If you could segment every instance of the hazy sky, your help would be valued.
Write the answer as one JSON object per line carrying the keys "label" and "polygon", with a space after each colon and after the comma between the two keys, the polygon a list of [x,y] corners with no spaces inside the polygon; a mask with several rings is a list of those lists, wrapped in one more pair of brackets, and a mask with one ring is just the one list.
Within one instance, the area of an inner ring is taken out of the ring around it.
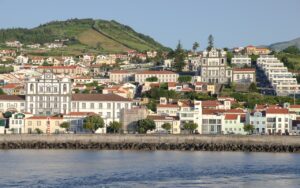
{"label": "hazy sky", "polygon": [[212,1],[208,0],[0,0],[0,28],[21,27],[35,27],[42,23],[48,22],[54,20],[63,20],[71,18],[86,18],[113,19],[122,23],[130,26],[137,31],[151,36],[156,40],[167,46],[174,48],[180,39],[184,48],[190,49],[193,42],[197,40],[202,48],[206,47],[208,34],[213,34],[216,47],[229,47],[242,46],[251,44],[255,45],[266,44],[288,40],[300,37],[300,0],[216,0]]}

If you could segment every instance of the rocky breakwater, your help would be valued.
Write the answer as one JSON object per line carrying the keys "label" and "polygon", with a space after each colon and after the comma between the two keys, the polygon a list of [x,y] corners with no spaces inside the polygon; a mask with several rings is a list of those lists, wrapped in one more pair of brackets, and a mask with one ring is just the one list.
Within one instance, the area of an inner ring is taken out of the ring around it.
{"label": "rocky breakwater", "polygon": [[234,151],[257,152],[300,152],[300,137],[296,136],[217,136],[195,135],[95,135],[97,134],[89,135],[83,135],[0,135],[0,149],[82,149],[105,150],[171,150],[194,151]]}

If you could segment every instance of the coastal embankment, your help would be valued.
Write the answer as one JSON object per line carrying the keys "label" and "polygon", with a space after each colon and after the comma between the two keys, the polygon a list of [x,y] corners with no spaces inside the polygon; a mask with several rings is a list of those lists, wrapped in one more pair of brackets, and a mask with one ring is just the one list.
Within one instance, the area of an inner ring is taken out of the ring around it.
{"label": "coastal embankment", "polygon": [[300,152],[300,136],[242,136],[232,135],[228,136],[222,135],[128,135],[109,135],[87,134],[72,134],[50,135],[33,135],[21,134],[19,135],[0,135],[0,149],[4,150],[9,149],[82,149],[105,150],[172,150],[195,151],[233,151],[256,152]]}

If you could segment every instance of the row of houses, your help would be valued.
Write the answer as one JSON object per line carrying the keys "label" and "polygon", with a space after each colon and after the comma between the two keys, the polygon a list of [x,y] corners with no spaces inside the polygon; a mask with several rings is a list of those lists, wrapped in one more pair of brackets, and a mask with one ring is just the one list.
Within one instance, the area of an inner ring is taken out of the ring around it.
{"label": "row of houses", "polygon": [[257,64],[260,69],[264,71],[264,72],[271,84],[271,85],[275,91],[278,96],[286,96],[300,94],[300,86],[298,83],[296,77],[295,79],[292,73],[288,71],[288,69],[279,59],[272,55],[266,55],[264,56],[260,56],[257,60]]}

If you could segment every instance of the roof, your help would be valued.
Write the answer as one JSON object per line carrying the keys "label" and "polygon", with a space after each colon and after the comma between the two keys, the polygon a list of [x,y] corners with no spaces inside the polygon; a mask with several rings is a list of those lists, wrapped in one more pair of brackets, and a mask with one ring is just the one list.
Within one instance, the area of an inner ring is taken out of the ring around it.
{"label": "roof", "polygon": [[161,104],[157,105],[157,108],[178,108],[178,105],[176,104]]}
{"label": "roof", "polygon": [[12,100],[21,101],[25,101],[25,95],[0,95],[0,100]]}
{"label": "roof", "polygon": [[226,113],[228,114],[232,113],[231,114],[235,113],[238,114],[245,113],[243,109],[229,109],[231,110],[227,110]]}
{"label": "roof", "polygon": [[96,113],[92,112],[70,112],[70,113],[66,115],[71,116],[83,116],[96,115]]}
{"label": "roof", "polygon": [[174,82],[168,82],[168,87],[176,87],[176,84],[178,83]]}
{"label": "roof", "polygon": [[34,119],[47,120],[48,118],[51,119],[55,119],[62,120],[63,118],[64,117],[59,117],[49,116],[51,117],[45,116],[31,116],[33,117],[29,117],[25,119]]}
{"label": "roof", "polygon": [[109,73],[113,74],[130,74],[130,72],[126,70],[114,70]]}
{"label": "roof", "polygon": [[215,100],[208,100],[206,101],[202,101],[202,107],[210,107],[214,106],[215,107],[221,104],[219,101]]}
{"label": "roof", "polygon": [[120,96],[115,94],[72,94],[72,100],[75,101],[131,101],[131,100]]}
{"label": "roof", "polygon": [[236,68],[232,70],[235,72],[255,72],[255,69],[253,68]]}
{"label": "roof", "polygon": [[75,69],[78,67],[74,65],[70,65],[72,66],[39,66],[36,68],[41,69]]}
{"label": "roof", "polygon": [[300,108],[300,105],[290,105],[289,109],[290,108]]}
{"label": "roof", "polygon": [[170,71],[157,71],[148,70],[144,71],[140,71],[135,74],[177,74],[177,73]]}
{"label": "roof", "polygon": [[224,111],[226,110],[214,109],[203,109],[202,112],[202,114],[207,115],[216,115],[222,113],[226,112]]}
{"label": "roof", "polygon": [[9,83],[9,84],[3,86],[2,89],[12,89],[17,87],[18,85],[13,83]]}
{"label": "roof", "polygon": [[288,114],[288,112],[289,114],[288,109],[280,109],[270,108],[272,109],[267,109],[266,112],[268,114]]}
{"label": "roof", "polygon": [[179,120],[179,117],[175,116],[164,116],[154,115],[150,115],[146,117],[153,120]]}
{"label": "roof", "polygon": [[238,116],[237,114],[225,114],[225,120],[235,120],[239,117]]}

